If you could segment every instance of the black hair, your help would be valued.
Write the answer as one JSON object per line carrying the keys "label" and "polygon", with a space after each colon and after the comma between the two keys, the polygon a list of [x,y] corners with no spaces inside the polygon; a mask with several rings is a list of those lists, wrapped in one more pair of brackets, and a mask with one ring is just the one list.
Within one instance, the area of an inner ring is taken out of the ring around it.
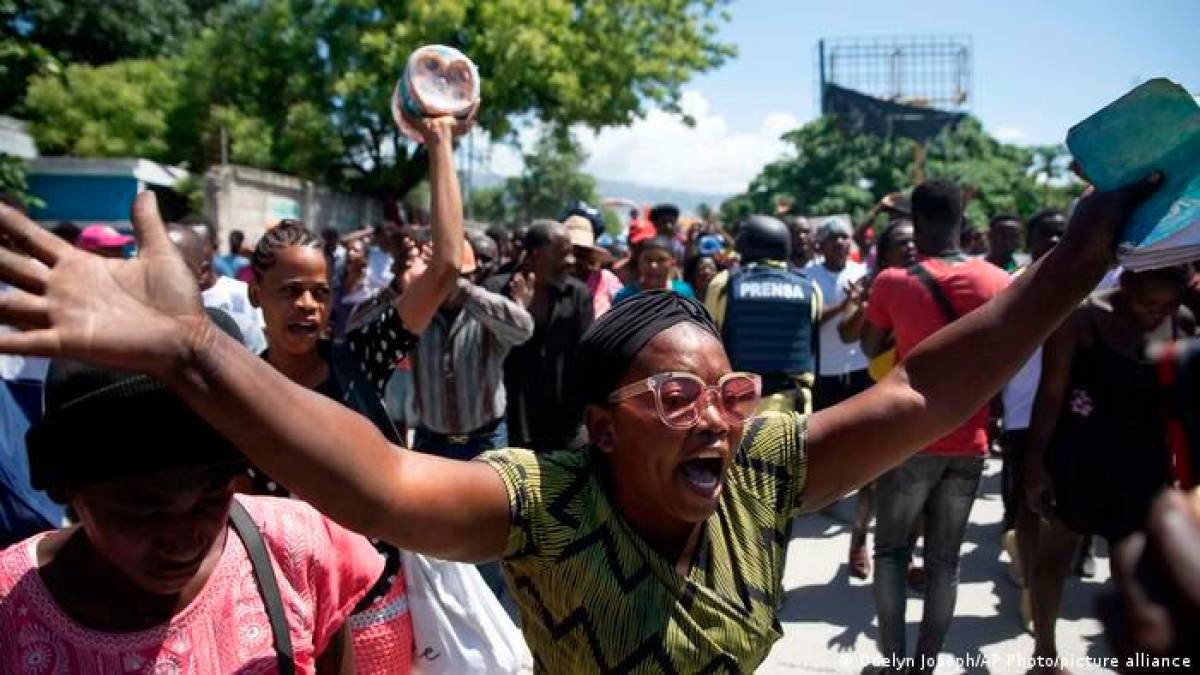
{"label": "black hair", "polygon": [[534,222],[523,235],[522,240],[524,250],[531,254],[536,251],[551,243],[553,237],[556,232],[561,230],[561,226],[556,221],[540,220]]}
{"label": "black hair", "polygon": [[492,238],[486,234],[477,230],[468,230],[466,233],[466,239],[477,259],[477,264],[483,250],[490,246],[491,250],[487,252],[491,253],[493,258],[498,258],[500,253],[499,248],[499,244]]}
{"label": "black hair", "polygon": [[704,255],[698,253],[687,257],[685,261],[683,275],[685,280],[690,284],[692,278],[697,271],[701,262],[705,259],[711,260],[715,263],[715,258],[710,255]]}
{"label": "black hair", "polygon": [[1031,240],[1033,235],[1037,228],[1041,226],[1043,222],[1050,220],[1061,220],[1065,223],[1067,219],[1066,215],[1062,210],[1055,208],[1043,208],[1033,215],[1028,221],[1026,225],[1026,234],[1027,240]]}
{"label": "black hair", "polygon": [[673,254],[672,240],[666,236],[658,235],[638,242],[634,247],[634,255],[635,261],[643,253],[648,250],[659,249],[664,250]]}
{"label": "black hair", "polygon": [[256,278],[261,279],[262,275],[275,264],[277,252],[284,248],[296,246],[324,251],[324,242],[318,237],[301,221],[289,219],[285,219],[265,233],[260,239],[251,258],[251,266]]}
{"label": "black hair", "polygon": [[80,227],[74,223],[69,221],[62,221],[55,225],[51,230],[52,233],[70,244],[74,245],[82,231]]}
{"label": "black hair", "polygon": [[947,235],[955,229],[963,225],[963,209],[960,189],[955,183],[943,180],[930,180],[922,183],[913,190],[911,199],[914,225],[922,229],[928,227],[940,234]]}
{"label": "black hair", "polygon": [[211,243],[215,249],[218,244],[218,237],[216,229],[212,222],[200,214],[194,213],[189,213],[177,222],[183,225],[205,229],[207,234],[205,235],[207,243]]}
{"label": "black hair", "polygon": [[660,204],[653,207],[648,215],[648,220],[653,224],[657,225],[660,220],[665,220],[673,222],[678,220],[680,213],[679,208],[673,204]]}
{"label": "black hair", "polygon": [[906,218],[897,218],[890,221],[880,233],[876,240],[877,258],[882,259],[896,243],[892,240],[895,234],[900,228],[905,226],[912,227],[912,221]]}
{"label": "black hair", "polygon": [[1009,213],[1001,213],[993,216],[989,221],[989,229],[1002,222],[1015,222],[1019,227],[1023,224],[1020,216]]}
{"label": "black hair", "polygon": [[1126,270],[1121,274],[1120,281],[1123,288],[1128,287],[1130,282],[1138,282],[1146,280],[1157,280],[1181,288],[1186,288],[1191,279],[1193,272],[1191,266],[1185,264],[1141,271]]}
{"label": "black hair", "polygon": [[190,226],[177,223],[169,223],[165,226],[168,233],[178,235],[179,240],[175,242],[178,249],[190,268],[197,269],[202,263],[207,251],[207,244],[197,232]]}

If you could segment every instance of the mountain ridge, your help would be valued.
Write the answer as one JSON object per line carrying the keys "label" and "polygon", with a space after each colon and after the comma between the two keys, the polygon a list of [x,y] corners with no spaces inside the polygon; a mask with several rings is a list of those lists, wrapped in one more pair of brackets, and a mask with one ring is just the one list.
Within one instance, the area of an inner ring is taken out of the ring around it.
{"label": "mountain ridge", "polygon": [[[643,206],[651,206],[662,203],[676,204],[684,215],[695,215],[699,206],[704,203],[716,211],[722,202],[732,196],[731,194],[696,192],[666,187],[651,186],[630,182],[596,178],[597,193],[603,198],[625,198]],[[472,190],[479,190],[501,186],[506,177],[488,172],[476,172],[471,176]]]}

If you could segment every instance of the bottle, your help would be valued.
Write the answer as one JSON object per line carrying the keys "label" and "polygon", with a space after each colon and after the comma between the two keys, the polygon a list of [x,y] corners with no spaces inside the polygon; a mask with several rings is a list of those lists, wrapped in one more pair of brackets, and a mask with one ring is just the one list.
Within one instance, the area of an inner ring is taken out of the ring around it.
{"label": "bottle", "polygon": [[479,101],[480,85],[477,68],[469,58],[456,49],[441,45],[428,45],[419,48],[410,55],[403,73],[396,85],[392,99],[392,112],[397,125],[406,136],[418,143],[424,141],[420,134],[407,119],[443,115],[465,118]]}

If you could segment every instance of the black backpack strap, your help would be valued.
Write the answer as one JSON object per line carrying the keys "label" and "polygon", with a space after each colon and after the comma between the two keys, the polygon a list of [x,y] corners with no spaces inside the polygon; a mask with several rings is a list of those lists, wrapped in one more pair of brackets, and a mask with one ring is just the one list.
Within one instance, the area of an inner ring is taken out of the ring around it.
{"label": "black backpack strap", "polygon": [[936,303],[946,319],[948,324],[952,323],[958,319],[958,314],[936,281],[925,267],[922,264],[918,263],[907,269],[909,273],[918,278],[930,293]]}
{"label": "black backpack strap", "polygon": [[246,548],[271,626],[273,641],[278,661],[278,671],[280,675],[295,675],[294,655],[282,600],[269,553],[257,526],[238,499],[234,499],[231,504],[230,517],[231,524]]}

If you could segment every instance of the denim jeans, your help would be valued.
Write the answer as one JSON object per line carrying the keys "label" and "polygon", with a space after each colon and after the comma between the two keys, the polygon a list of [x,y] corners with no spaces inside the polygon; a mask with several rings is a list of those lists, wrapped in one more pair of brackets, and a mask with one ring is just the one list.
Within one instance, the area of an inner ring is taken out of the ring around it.
{"label": "denim jeans", "polygon": [[434,432],[422,426],[416,426],[414,438],[414,449],[424,453],[436,455],[450,459],[469,461],[484,451],[508,447],[508,435],[506,422],[502,417],[496,425],[459,436],[448,436]]}
{"label": "denim jeans", "polygon": [[915,664],[935,662],[952,619],[956,602],[960,548],[973,502],[977,493],[984,464],[984,457],[918,454],[882,476],[877,483],[877,523],[875,541],[875,565],[874,592],[879,623],[879,647],[882,654],[897,663],[906,656],[905,633],[905,613],[907,594],[907,569],[912,553],[910,534],[919,516],[925,514],[924,557],[927,585],[923,617],[920,625]]}

